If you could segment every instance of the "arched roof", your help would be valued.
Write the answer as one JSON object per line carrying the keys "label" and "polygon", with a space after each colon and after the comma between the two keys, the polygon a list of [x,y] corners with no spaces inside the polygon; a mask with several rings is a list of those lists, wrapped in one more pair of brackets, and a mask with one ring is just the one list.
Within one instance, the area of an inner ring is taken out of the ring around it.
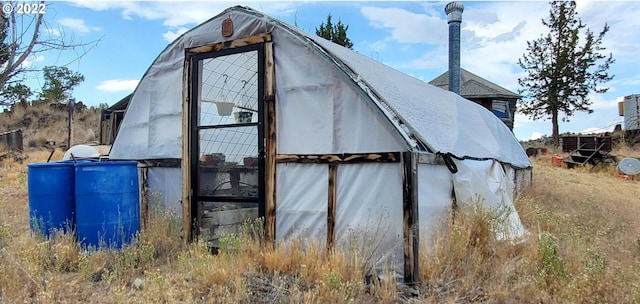
{"label": "arched roof", "polygon": [[[521,168],[530,167],[531,163],[513,133],[494,115],[484,108],[455,94],[431,85],[358,53],[306,32],[249,8],[236,6],[228,9],[180,36],[161,53],[151,66],[135,90],[121,128],[111,153],[111,158],[132,158],[181,157],[181,129],[158,131],[157,127],[181,121],[182,86],[185,49],[192,47],[222,42],[229,39],[221,37],[219,27],[223,19],[232,18],[235,24],[234,37],[246,37],[266,32],[272,32],[275,47],[283,48],[289,43],[306,44],[305,49],[310,50],[332,63],[341,73],[377,107],[379,113],[394,126],[397,132],[412,149],[451,155],[458,158],[493,159]],[[282,66],[289,59],[279,57],[277,48],[274,59]],[[276,69],[276,75],[287,71]]]}

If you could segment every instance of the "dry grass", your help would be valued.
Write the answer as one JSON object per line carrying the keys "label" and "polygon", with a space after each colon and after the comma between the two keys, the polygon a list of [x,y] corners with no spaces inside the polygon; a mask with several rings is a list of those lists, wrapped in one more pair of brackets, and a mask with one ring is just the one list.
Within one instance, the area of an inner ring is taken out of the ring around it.
{"label": "dry grass", "polygon": [[[462,210],[443,230],[429,254],[421,257],[419,297],[405,298],[392,281],[366,286],[362,276],[365,252],[353,250],[328,252],[317,244],[294,241],[287,246],[263,247],[261,240],[250,237],[260,233],[260,224],[246,225],[246,233],[239,236],[226,236],[221,240],[223,247],[219,254],[213,256],[203,242],[182,245],[178,219],[167,213],[153,212],[137,241],[119,252],[104,250],[90,254],[82,251],[70,235],[57,235],[48,241],[29,232],[25,165],[6,158],[0,165],[0,300],[7,303],[33,302],[53,303],[348,303],[462,303],[479,302],[502,303],[602,303],[631,303],[640,301],[640,224],[636,219],[640,217],[640,182],[620,179],[613,170],[566,169],[551,166],[551,156],[535,158],[533,186],[518,198],[516,207],[530,236],[518,243],[496,240],[490,232],[492,223],[499,214],[491,210]],[[47,150],[29,153],[27,162],[45,161],[48,156]]]}
{"label": "dry grass", "polygon": [[421,265],[423,285],[422,293],[431,302],[471,302],[484,301],[500,303],[538,303],[542,302],[579,303],[634,303],[640,301],[640,290],[637,283],[640,278],[640,224],[637,220],[640,216],[640,182],[619,179],[614,166],[590,170],[590,167],[570,169],[551,166],[551,154],[534,159],[534,174],[533,185],[517,200],[516,205],[523,223],[530,233],[528,238],[516,244],[495,240],[489,232],[490,219],[495,218],[495,211],[468,212],[464,209],[459,220],[450,223],[444,230],[445,238],[440,238],[431,255],[422,257]]}
{"label": "dry grass", "polygon": [[[26,148],[35,148],[45,146],[48,141],[54,141],[57,145],[61,145],[66,142],[68,132],[67,111],[54,108],[43,102],[33,106],[14,106],[10,112],[0,113],[0,132],[8,131],[16,129],[23,129],[23,143]],[[99,126],[100,110],[93,107],[74,112],[73,129],[74,144],[83,143],[91,143],[98,140],[99,132]]]}
{"label": "dry grass", "polygon": [[[264,303],[318,302],[329,303],[350,301],[359,302],[391,302],[398,298],[395,285],[388,284],[366,289],[361,276],[363,264],[362,253],[356,250],[348,252],[327,252],[325,248],[313,243],[302,246],[302,240],[294,241],[287,246],[279,245],[272,249],[263,248],[263,241],[252,236],[261,234],[261,223],[246,223],[246,232],[239,236],[229,235],[221,239],[222,248],[219,254],[213,255],[202,241],[185,246],[180,238],[180,221],[170,213],[152,212],[137,241],[119,251],[102,250],[91,253],[84,252],[75,241],[72,235],[57,234],[49,240],[29,232],[26,176],[27,166],[6,159],[0,165],[0,247],[0,298],[8,303],[25,302],[64,303],[224,303],[231,302]],[[28,163],[46,161],[48,151],[36,151],[28,155]]]}

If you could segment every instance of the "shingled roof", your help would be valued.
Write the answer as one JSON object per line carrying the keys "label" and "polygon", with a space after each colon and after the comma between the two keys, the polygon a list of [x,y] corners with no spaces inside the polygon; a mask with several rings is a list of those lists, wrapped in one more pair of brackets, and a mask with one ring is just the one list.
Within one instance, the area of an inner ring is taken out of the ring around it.
{"label": "shingled roof", "polygon": [[[519,99],[521,96],[495,84],[487,80],[464,69],[461,69],[461,96],[468,99],[479,98],[496,98],[515,99]],[[428,83],[430,84],[448,90],[448,70]]]}

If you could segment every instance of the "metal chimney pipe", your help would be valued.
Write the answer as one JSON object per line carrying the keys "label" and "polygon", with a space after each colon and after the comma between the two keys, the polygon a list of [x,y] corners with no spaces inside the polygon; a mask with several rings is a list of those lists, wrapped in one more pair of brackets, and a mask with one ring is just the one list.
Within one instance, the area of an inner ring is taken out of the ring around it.
{"label": "metal chimney pipe", "polygon": [[453,1],[455,2],[449,2],[445,7],[449,28],[449,54],[448,83],[449,91],[453,92],[459,95],[460,93],[460,48],[460,27],[462,20],[462,15],[464,8],[461,2]]}

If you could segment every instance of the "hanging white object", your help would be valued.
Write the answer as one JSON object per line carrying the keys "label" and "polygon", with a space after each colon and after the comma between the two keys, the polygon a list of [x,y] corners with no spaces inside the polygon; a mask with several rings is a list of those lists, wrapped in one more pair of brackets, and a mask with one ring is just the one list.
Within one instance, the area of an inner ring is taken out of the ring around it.
{"label": "hanging white object", "polygon": [[624,158],[623,160],[619,162],[618,166],[617,166],[619,171],[627,175],[633,175],[640,174],[640,160],[633,158]]}
{"label": "hanging white object", "polygon": [[65,152],[64,156],[63,156],[62,160],[70,160],[73,158],[92,158],[99,157],[100,153],[94,148],[90,146],[86,145],[75,145]]}
{"label": "hanging white object", "polygon": [[[222,100],[220,101],[212,101],[216,104],[217,110],[219,116],[230,116],[235,105],[233,102],[229,102],[225,93],[224,92],[228,79],[228,75],[223,73],[222,77],[224,77],[224,82],[221,90],[222,94]],[[202,101],[205,102],[205,100]]]}
{"label": "hanging white object", "polygon": [[230,116],[232,112],[234,106],[234,102],[222,101],[214,101],[217,107],[218,115],[221,116]]}

